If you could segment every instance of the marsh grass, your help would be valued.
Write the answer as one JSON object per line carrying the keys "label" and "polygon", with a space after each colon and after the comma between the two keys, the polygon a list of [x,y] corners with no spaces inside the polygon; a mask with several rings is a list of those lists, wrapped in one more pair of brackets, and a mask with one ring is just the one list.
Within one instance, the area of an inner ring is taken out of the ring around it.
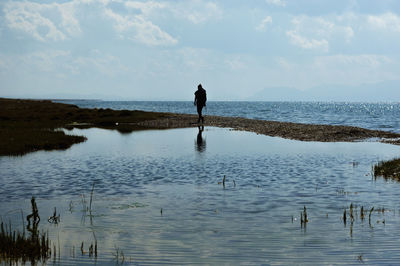
{"label": "marsh grass", "polygon": [[306,228],[307,223],[309,222],[308,217],[306,206],[304,206],[303,210],[304,211],[300,213],[300,218],[301,228]]}
{"label": "marsh grass", "polygon": [[[5,264],[15,265],[24,264],[28,262],[32,265],[36,265],[40,263],[46,264],[49,260],[54,264],[61,262],[61,248],[60,237],[52,242],[49,239],[49,232],[45,232],[39,231],[39,224],[41,220],[39,215],[39,211],[34,197],[31,198],[31,214],[24,216],[23,211],[18,209],[6,213],[6,215],[12,213],[21,212],[22,224],[22,230],[18,230],[12,227],[11,221],[7,223],[3,222],[3,216],[0,216],[1,220],[0,227],[0,265]],[[93,229],[93,239],[84,244],[83,240],[80,245],[80,250],[82,255],[86,255],[90,258],[97,259],[99,251],[97,237]],[[90,216],[91,228],[93,227],[93,219],[92,211],[94,199],[94,193],[95,183],[93,183],[91,189],[89,202],[82,200],[84,208],[82,211],[84,216]],[[60,214],[55,207],[52,215],[46,221],[51,224],[57,224],[61,222],[60,218]],[[119,251],[119,262],[124,261],[122,251]],[[75,247],[73,245],[70,256],[75,257]]]}
{"label": "marsh grass", "polygon": [[[93,182],[90,194],[89,203],[88,203],[86,199],[85,194],[81,194],[81,198],[82,210],[81,209],[82,214],[81,223],[84,224],[86,223],[86,217],[89,217],[90,219],[90,224],[93,225],[93,219],[94,215],[92,213],[92,208],[93,198],[94,194],[95,182]],[[71,203],[70,204],[70,210],[72,210]]]}
{"label": "marsh grass", "polygon": [[56,225],[60,222],[60,214],[57,215],[57,211],[55,206],[53,215],[48,218],[48,222]]}
{"label": "marsh grass", "polygon": [[125,260],[125,256],[123,252],[120,248],[116,247],[115,248],[115,253],[113,253],[115,262],[116,262],[116,265],[120,265],[124,264]]}
{"label": "marsh grass", "polygon": [[4,224],[2,221],[1,225],[0,238],[0,259],[7,261],[23,261],[21,262],[29,261],[33,262],[41,260],[42,261],[46,261],[50,257],[51,253],[49,243],[49,239],[47,234],[38,232],[29,236],[16,230],[13,230],[11,224]]}
{"label": "marsh grass", "polygon": [[22,232],[12,228],[11,221],[7,224],[2,221],[0,227],[0,261],[3,260],[11,265],[14,261],[17,265],[20,260],[23,263],[30,261],[32,265],[39,261],[45,262],[51,255],[50,241],[47,233],[38,231],[38,226],[40,219],[34,197],[31,201],[32,205],[32,214],[27,216],[28,224],[27,226],[28,236],[25,232],[24,228]]}
{"label": "marsh grass", "polygon": [[[87,202],[85,194],[81,194],[81,200],[82,208],[82,212],[87,213],[85,212],[89,212],[91,215],[92,210],[92,206],[94,191],[95,184],[93,181],[90,194],[89,203]],[[73,206],[72,200],[69,205],[70,205],[70,210],[72,210]]]}
{"label": "marsh grass", "polygon": [[98,252],[97,239],[96,238],[94,242],[95,243],[91,242],[87,249],[86,251],[84,247],[84,243],[83,240],[80,247],[81,255],[86,255],[87,253],[89,257],[93,257],[97,258]]}
{"label": "marsh grass", "polygon": [[376,164],[373,168],[373,172],[375,179],[378,177],[382,177],[385,179],[391,179],[400,182],[400,158],[399,158],[387,161],[381,161]]}
{"label": "marsh grass", "polygon": [[[350,225],[350,237],[354,236],[353,235],[353,224],[359,221],[363,224],[366,219],[367,214],[368,216],[368,224],[371,229],[373,229],[375,224],[381,224],[385,225],[386,223],[385,217],[385,212],[390,212],[395,213],[395,211],[381,207],[376,208],[373,206],[369,209],[355,205],[352,202],[349,207],[350,208],[345,207],[343,213],[342,220],[346,228],[348,222]],[[373,219],[373,214],[379,215]]]}
{"label": "marsh grass", "polygon": [[165,117],[165,114],[148,112],[122,110],[122,111],[107,109],[89,109],[79,108],[75,105],[56,103],[46,100],[25,100],[0,98],[0,156],[5,155],[22,155],[26,153],[41,150],[66,149],[72,145],[87,140],[82,136],[68,135],[57,129],[64,128],[69,129],[95,127],[111,129],[116,129],[123,133],[130,132],[137,129],[142,129],[136,123],[147,120],[151,120]]}
{"label": "marsh grass", "polygon": [[73,145],[73,144],[82,142],[86,140],[86,138],[82,136],[67,135],[61,131],[55,131],[46,129],[20,128],[0,129],[0,155],[22,155],[26,153],[41,150],[61,150],[66,149]]}

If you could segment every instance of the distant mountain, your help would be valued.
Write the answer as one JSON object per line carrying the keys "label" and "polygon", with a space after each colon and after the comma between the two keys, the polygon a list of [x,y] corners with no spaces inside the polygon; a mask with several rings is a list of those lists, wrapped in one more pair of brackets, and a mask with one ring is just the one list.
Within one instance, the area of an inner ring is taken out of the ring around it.
{"label": "distant mountain", "polygon": [[250,97],[248,100],[271,101],[347,101],[370,102],[396,102],[400,101],[400,80],[396,81],[391,81],[373,84],[364,84],[356,86],[331,85],[314,87],[310,89],[302,91],[294,88],[282,87],[278,87],[266,88]]}

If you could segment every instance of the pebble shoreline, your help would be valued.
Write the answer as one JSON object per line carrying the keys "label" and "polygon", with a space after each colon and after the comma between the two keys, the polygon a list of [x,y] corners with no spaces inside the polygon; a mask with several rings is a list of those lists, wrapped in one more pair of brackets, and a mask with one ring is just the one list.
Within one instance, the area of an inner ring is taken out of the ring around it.
{"label": "pebble shoreline", "polygon": [[[265,135],[303,141],[334,142],[349,142],[360,141],[372,138],[378,138],[382,142],[400,145],[400,134],[390,132],[375,130],[371,130],[357,127],[347,126],[307,124],[249,119],[237,117],[205,116],[204,126],[212,126],[252,132]],[[173,114],[171,113],[165,118],[134,123],[145,128],[156,128],[160,129],[175,128],[197,127],[197,115]]]}

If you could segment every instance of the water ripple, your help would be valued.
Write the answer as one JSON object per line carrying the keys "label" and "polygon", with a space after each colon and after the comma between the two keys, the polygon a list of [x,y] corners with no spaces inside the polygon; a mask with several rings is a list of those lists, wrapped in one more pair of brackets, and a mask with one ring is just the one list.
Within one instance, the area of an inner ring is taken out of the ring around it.
{"label": "water ripple", "polygon": [[[399,208],[400,184],[379,180],[374,181],[370,175],[371,167],[377,160],[390,159],[400,154],[400,147],[373,142],[347,143],[329,143],[301,142],[215,128],[207,128],[202,135],[207,138],[206,149],[200,152],[192,145],[197,136],[197,129],[135,132],[122,137],[118,132],[96,129],[74,131],[89,137],[87,142],[73,146],[66,151],[38,152],[20,157],[0,157],[0,209],[3,219],[11,217],[16,224],[21,223],[20,215],[9,216],[9,211],[22,208],[27,214],[31,195],[36,196],[42,217],[50,217],[55,206],[62,215],[62,223],[57,227],[46,225],[53,239],[59,239],[63,243],[62,264],[94,264],[93,258],[77,254],[71,256],[71,250],[78,251],[82,241],[89,244],[95,233],[98,240],[100,257],[95,262],[100,265],[115,264],[116,248],[123,250],[126,263],[143,264],[356,264],[360,255],[367,264],[395,263],[400,259],[397,234],[400,230]],[[352,203],[358,207],[363,206],[367,209],[385,207],[386,212],[373,212],[371,225],[357,217],[352,228],[349,221],[345,226],[342,218],[343,212]],[[93,182],[95,183],[93,213],[83,212],[85,198],[88,202]],[[306,228],[300,226],[300,213],[306,205],[309,221]],[[221,182],[225,175],[225,187]]]}

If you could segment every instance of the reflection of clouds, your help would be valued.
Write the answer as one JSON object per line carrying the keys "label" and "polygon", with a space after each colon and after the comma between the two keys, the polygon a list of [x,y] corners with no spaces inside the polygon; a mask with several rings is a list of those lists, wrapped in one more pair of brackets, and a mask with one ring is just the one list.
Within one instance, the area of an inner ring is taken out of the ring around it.
{"label": "reflection of clouds", "polygon": [[[59,244],[61,253],[56,255],[61,257],[61,264],[95,264],[95,262],[103,262],[100,264],[115,264],[117,250],[124,253],[125,259],[143,259],[143,257],[134,257],[133,254],[139,250],[145,257],[150,255],[159,258],[164,256],[162,247],[172,243],[168,241],[164,241],[160,224],[153,224],[154,216],[149,215],[149,206],[137,207],[132,207],[127,209],[114,207],[117,206],[136,205],[135,200],[130,197],[120,197],[116,198],[108,197],[105,200],[96,198],[96,188],[94,192],[93,221],[93,225],[90,224],[89,213],[81,210],[82,208],[81,199],[77,196],[71,200],[63,197],[61,201],[49,200],[41,200],[39,210],[41,216],[46,217],[52,214],[55,205],[61,212],[61,223],[55,226],[46,222],[38,224],[49,234],[50,239],[58,249]],[[92,243],[93,247],[97,238],[98,256],[89,256],[89,248]],[[72,212],[68,212],[70,200],[74,207]],[[173,243],[180,246],[184,246],[181,240],[177,240]],[[15,216],[15,221],[21,220],[20,213]],[[83,243],[84,255],[81,251],[81,244]],[[82,216],[85,216],[85,222],[82,224]],[[86,192],[86,201],[90,197]],[[132,217],[135,217],[135,222],[132,224]],[[156,212],[159,218],[159,208]],[[136,232],[147,232],[141,234]],[[137,248],[136,251],[132,246]]]}
{"label": "reflection of clouds", "polygon": [[[297,213],[299,205],[278,205],[284,201],[296,202],[304,199],[304,193],[314,193],[314,184],[323,184],[324,189],[334,191],[341,187],[360,188],[351,192],[366,190],[370,187],[363,174],[354,175],[355,169],[345,162],[360,162],[356,170],[361,173],[370,171],[370,162],[377,158],[392,158],[399,154],[400,146],[366,142],[354,143],[326,143],[304,142],[260,135],[254,133],[209,127],[205,136],[202,129],[190,128],[165,130],[139,131],[123,136],[115,131],[94,129],[67,131],[74,134],[87,136],[88,141],[64,151],[36,153],[18,158],[3,158],[0,165],[2,192],[0,196],[0,213],[5,221],[11,220],[13,228],[22,229],[21,207],[25,216],[31,212],[28,193],[41,195],[37,202],[41,219],[39,229],[49,233],[51,243],[55,245],[62,264],[90,264],[109,265],[116,264],[116,250],[123,251],[126,264],[169,263],[178,265],[187,264],[235,264],[228,258],[234,258],[236,264],[246,263],[263,264],[262,260],[272,252],[271,259],[289,257],[285,264],[305,257],[286,249],[303,245],[305,237],[287,234],[287,227],[276,226],[278,220],[288,220],[284,213]],[[343,237],[336,237],[337,230],[331,230],[332,222],[312,225],[317,230],[326,232],[332,241],[328,247],[335,248]],[[317,262],[324,260],[332,264],[337,262],[338,256],[316,256],[314,246],[304,250],[305,254]],[[93,225],[83,208],[82,197],[78,194],[84,194],[86,204],[90,203],[91,181],[96,181],[92,203]],[[193,154],[192,145],[196,148],[198,132],[204,144],[204,136],[209,141],[206,153]],[[54,206],[61,215],[61,222],[56,226],[47,222],[46,218],[53,214]],[[330,208],[332,201],[337,200],[337,193],[328,194],[318,208]],[[382,188],[389,200],[396,197],[397,188],[393,185]],[[98,258],[91,258],[87,252],[96,237],[98,246]],[[390,244],[397,240],[396,234],[381,238]],[[216,184],[226,174],[226,191]],[[271,208],[278,214],[274,219],[264,219]],[[230,191],[234,187],[233,178],[239,183],[233,195]],[[232,248],[227,251],[226,242],[233,239]],[[333,176],[328,183],[320,174]],[[370,248],[377,244],[365,241],[366,247]],[[36,183],[32,190],[23,185]],[[338,209],[332,216],[340,216],[342,210]],[[307,184],[303,193],[297,193],[303,185]],[[80,248],[82,243],[86,253],[82,256]],[[379,200],[380,192],[371,195]],[[73,205],[72,212],[68,211],[71,200]],[[342,228],[344,222],[337,220],[338,225]],[[81,219],[84,214],[86,221],[83,225]],[[266,178],[266,172],[271,173],[271,178]],[[43,172],[49,176],[44,181]],[[246,249],[250,240],[252,248]],[[16,166],[20,174],[15,176]],[[381,222],[377,229],[384,228]],[[353,176],[344,180],[342,176]],[[166,178],[157,180],[160,175]],[[263,197],[258,197],[261,190]]]}
{"label": "reflection of clouds", "polygon": [[202,152],[205,151],[206,147],[206,141],[203,139],[202,134],[203,130],[204,132],[204,126],[198,126],[199,131],[198,132],[196,142],[196,149],[198,152]]}

